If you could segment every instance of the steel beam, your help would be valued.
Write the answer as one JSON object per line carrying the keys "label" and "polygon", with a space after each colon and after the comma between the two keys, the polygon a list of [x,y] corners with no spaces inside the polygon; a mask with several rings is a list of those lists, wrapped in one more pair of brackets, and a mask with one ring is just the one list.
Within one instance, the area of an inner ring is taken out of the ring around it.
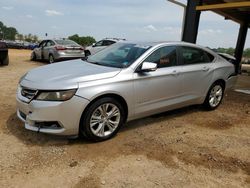
{"label": "steel beam", "polygon": [[238,72],[238,74],[241,70],[241,61],[243,54],[246,38],[247,37],[248,27],[249,23],[245,22],[244,24],[241,24],[239,31],[237,43],[235,51],[235,57],[237,62],[236,69]]}
{"label": "steel beam", "polygon": [[204,5],[198,6],[197,5],[196,10],[203,11],[211,10],[222,9],[232,9],[239,8],[250,7],[250,2],[248,1],[243,1],[245,2],[240,2],[224,3],[218,4]]}
{"label": "steel beam", "polygon": [[196,6],[200,5],[201,1],[202,0],[189,0],[187,4],[186,11],[186,15],[183,32],[182,41],[193,43],[196,43],[198,31],[200,16],[200,11],[198,11],[196,10]]}

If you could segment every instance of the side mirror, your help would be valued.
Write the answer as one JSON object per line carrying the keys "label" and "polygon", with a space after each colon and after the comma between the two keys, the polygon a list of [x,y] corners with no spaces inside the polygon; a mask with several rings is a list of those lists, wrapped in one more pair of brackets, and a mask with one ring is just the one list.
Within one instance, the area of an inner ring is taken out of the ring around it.
{"label": "side mirror", "polygon": [[157,64],[152,62],[143,62],[141,68],[140,67],[139,72],[147,72],[156,71],[157,69]]}

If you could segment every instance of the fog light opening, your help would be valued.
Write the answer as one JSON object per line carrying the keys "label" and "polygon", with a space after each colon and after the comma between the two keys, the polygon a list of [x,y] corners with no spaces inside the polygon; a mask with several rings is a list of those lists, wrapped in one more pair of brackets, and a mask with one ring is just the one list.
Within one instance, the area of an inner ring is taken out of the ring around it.
{"label": "fog light opening", "polygon": [[58,129],[62,128],[58,122],[36,122],[36,124],[35,124],[39,129],[39,130],[43,128],[50,129]]}

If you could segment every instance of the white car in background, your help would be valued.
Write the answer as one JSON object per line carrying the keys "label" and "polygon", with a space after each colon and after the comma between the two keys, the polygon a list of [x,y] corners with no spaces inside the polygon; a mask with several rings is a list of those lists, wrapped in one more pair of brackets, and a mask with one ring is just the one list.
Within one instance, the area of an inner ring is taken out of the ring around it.
{"label": "white car in background", "polygon": [[109,46],[117,42],[121,41],[125,41],[125,39],[115,38],[106,38],[102,40],[92,44],[92,45],[85,48],[85,55],[87,56],[92,55]]}

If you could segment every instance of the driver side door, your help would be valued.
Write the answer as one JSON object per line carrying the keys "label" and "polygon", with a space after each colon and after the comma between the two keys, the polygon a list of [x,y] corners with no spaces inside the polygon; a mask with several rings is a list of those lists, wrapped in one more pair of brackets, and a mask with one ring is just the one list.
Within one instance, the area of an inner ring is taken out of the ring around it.
{"label": "driver side door", "polygon": [[135,117],[141,117],[164,111],[173,107],[179,103],[180,94],[181,88],[180,71],[180,67],[176,65],[178,60],[177,55],[177,50],[175,46],[165,46],[157,49],[148,56],[143,62],[152,62],[157,63],[157,70],[149,72],[134,72],[135,103]]}
{"label": "driver side door", "polygon": [[43,41],[39,44],[38,48],[36,48],[34,49],[36,56],[37,59],[42,59],[43,57],[43,49],[46,44],[47,41]]}

